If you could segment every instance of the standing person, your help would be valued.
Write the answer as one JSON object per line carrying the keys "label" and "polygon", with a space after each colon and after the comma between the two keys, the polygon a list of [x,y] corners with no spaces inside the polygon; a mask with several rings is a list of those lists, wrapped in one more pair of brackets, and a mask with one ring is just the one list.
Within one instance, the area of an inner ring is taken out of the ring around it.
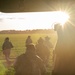
{"label": "standing person", "polygon": [[10,52],[12,47],[13,49],[13,46],[11,42],[9,41],[9,37],[6,37],[2,46],[3,53],[5,56],[5,58],[8,64],[10,62],[9,57],[10,59]]}
{"label": "standing person", "polygon": [[49,49],[53,48],[53,45],[50,40],[50,37],[46,36],[45,39],[45,44]]}
{"label": "standing person", "polygon": [[62,29],[61,25],[56,25],[55,28],[56,32],[57,31],[58,38],[54,53],[54,67],[52,75],[75,75],[75,26],[69,23],[67,23],[63,26],[65,27]]}
{"label": "standing person", "polygon": [[50,52],[48,48],[44,43],[44,41],[42,37],[41,36],[38,40],[38,43],[36,45],[36,52],[39,57],[44,61],[45,65],[48,65],[49,60]]}
{"label": "standing person", "polygon": [[30,45],[28,44],[32,43],[32,41],[31,36],[28,36],[26,40],[26,45]]}
{"label": "standing person", "polygon": [[15,75],[45,75],[46,71],[46,69],[42,60],[39,56],[36,55],[36,50],[34,45],[32,44],[30,44],[26,46],[26,53],[23,54],[18,57],[14,65],[15,73]]}
{"label": "standing person", "polygon": [[[64,46],[63,42],[64,42],[63,38],[63,34],[62,27],[60,24],[56,24],[54,27],[54,29],[57,33],[58,37],[56,45],[54,52],[54,56],[53,54],[54,60],[54,69],[53,67],[52,75],[62,75],[63,69],[63,65],[65,64],[63,64],[65,57],[63,60],[64,52]],[[64,75],[64,74],[63,73],[63,75]]]}
{"label": "standing person", "polygon": [[65,46],[64,46],[65,48],[64,52],[65,51],[64,57],[65,59],[64,65],[64,69],[65,75],[75,75],[75,19],[73,23],[72,19],[70,24],[69,22],[65,24],[64,30],[64,34]]}

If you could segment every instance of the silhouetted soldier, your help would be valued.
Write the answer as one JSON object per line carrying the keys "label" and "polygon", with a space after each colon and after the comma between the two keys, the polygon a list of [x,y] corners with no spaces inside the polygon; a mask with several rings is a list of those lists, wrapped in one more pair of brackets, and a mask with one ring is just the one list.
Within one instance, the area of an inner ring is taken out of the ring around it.
{"label": "silhouetted soldier", "polygon": [[30,45],[28,44],[32,43],[32,41],[31,36],[28,36],[26,40],[26,45]]}
{"label": "silhouetted soldier", "polygon": [[49,51],[52,47],[53,49],[53,45],[50,40],[50,37],[46,36],[45,39],[45,44],[49,49]]}
{"label": "silhouetted soldier", "polygon": [[65,52],[64,56],[65,60],[64,65],[65,63],[64,67],[64,71],[66,74],[67,75],[75,75],[75,24],[74,26],[73,21],[71,25],[71,23],[66,23],[64,26],[64,39],[65,45],[64,43],[65,47]]}
{"label": "silhouetted soldier", "polygon": [[9,59],[10,57],[10,52],[12,47],[13,49],[13,46],[11,42],[10,42],[8,37],[6,37],[4,42],[2,46],[3,52],[4,56],[5,54],[5,58],[9,64],[10,61]]}
{"label": "silhouetted soldier", "polygon": [[28,44],[30,45],[27,45],[26,53],[19,56],[17,59],[16,63],[14,64],[15,74],[16,75],[45,75],[46,71],[46,69],[42,60],[38,55],[37,57],[35,50],[35,46],[32,44]]}
{"label": "silhouetted soldier", "polygon": [[55,60],[54,58],[55,62],[54,60],[54,67],[52,75],[75,75],[75,70],[74,72],[75,68],[75,58],[74,60],[75,56],[75,45],[74,47],[75,43],[75,33],[74,35],[75,28],[72,24],[68,23],[67,25],[67,22],[64,26],[63,30],[60,24],[59,24],[55,26],[55,30],[57,31],[58,38],[54,53],[55,57],[54,55]]}
{"label": "silhouetted soldier", "polygon": [[40,37],[37,44],[36,45],[36,51],[38,56],[41,57],[42,60],[44,61],[45,65],[48,65],[49,60],[50,52],[48,48],[44,43],[44,41],[42,37]]}

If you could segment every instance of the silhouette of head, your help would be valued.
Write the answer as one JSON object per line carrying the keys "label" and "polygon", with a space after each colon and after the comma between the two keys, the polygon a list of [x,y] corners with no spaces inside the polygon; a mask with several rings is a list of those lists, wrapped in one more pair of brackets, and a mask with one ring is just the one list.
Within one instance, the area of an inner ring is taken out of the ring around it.
{"label": "silhouette of head", "polygon": [[35,48],[34,44],[30,43],[32,44],[26,45],[27,51],[27,52],[32,54],[36,52],[36,48]]}
{"label": "silhouette of head", "polygon": [[28,36],[29,39],[31,36]]}
{"label": "silhouette of head", "polygon": [[44,43],[44,41],[42,37],[40,37],[38,41],[39,44]]}
{"label": "silhouette of head", "polygon": [[9,41],[9,37],[7,37],[6,36],[5,41]]}
{"label": "silhouette of head", "polygon": [[62,29],[62,25],[59,23],[54,25],[54,30],[57,31],[61,30]]}
{"label": "silhouette of head", "polygon": [[46,36],[45,39],[46,40],[50,40],[50,37]]}

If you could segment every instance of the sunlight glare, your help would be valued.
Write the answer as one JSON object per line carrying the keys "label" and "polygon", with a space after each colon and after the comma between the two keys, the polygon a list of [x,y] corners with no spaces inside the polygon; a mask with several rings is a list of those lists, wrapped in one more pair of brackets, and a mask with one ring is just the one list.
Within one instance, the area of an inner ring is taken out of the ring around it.
{"label": "sunlight glare", "polygon": [[[69,16],[66,12],[58,11],[54,11],[52,12],[30,12],[24,13],[26,12],[22,13],[1,13],[0,15],[0,19],[2,19],[2,21],[0,21],[1,27],[0,31],[1,30],[4,29],[4,30],[8,29],[8,30],[12,29],[17,30],[25,30],[30,29],[28,30],[37,29],[51,29],[53,24],[56,23],[61,23],[63,25],[67,20],[68,22]],[[3,25],[1,24],[4,23]]]}
{"label": "sunlight glare", "polygon": [[59,11],[58,15],[56,16],[58,16],[56,20],[56,22],[60,23],[62,26],[66,23],[64,22],[67,22],[70,17],[68,14],[68,13],[60,11]]}

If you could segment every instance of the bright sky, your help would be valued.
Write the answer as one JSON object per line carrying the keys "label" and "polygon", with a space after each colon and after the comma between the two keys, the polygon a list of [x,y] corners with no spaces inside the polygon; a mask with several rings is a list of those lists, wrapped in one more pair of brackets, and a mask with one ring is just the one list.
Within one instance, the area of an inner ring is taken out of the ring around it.
{"label": "bright sky", "polygon": [[58,22],[62,24],[63,24],[67,21],[69,17],[67,13],[59,11],[55,12],[30,12],[22,13],[24,12],[20,13],[4,13],[0,12],[0,30],[26,30],[29,29],[27,30],[31,29],[29,30],[36,29],[51,29],[53,24]]}

